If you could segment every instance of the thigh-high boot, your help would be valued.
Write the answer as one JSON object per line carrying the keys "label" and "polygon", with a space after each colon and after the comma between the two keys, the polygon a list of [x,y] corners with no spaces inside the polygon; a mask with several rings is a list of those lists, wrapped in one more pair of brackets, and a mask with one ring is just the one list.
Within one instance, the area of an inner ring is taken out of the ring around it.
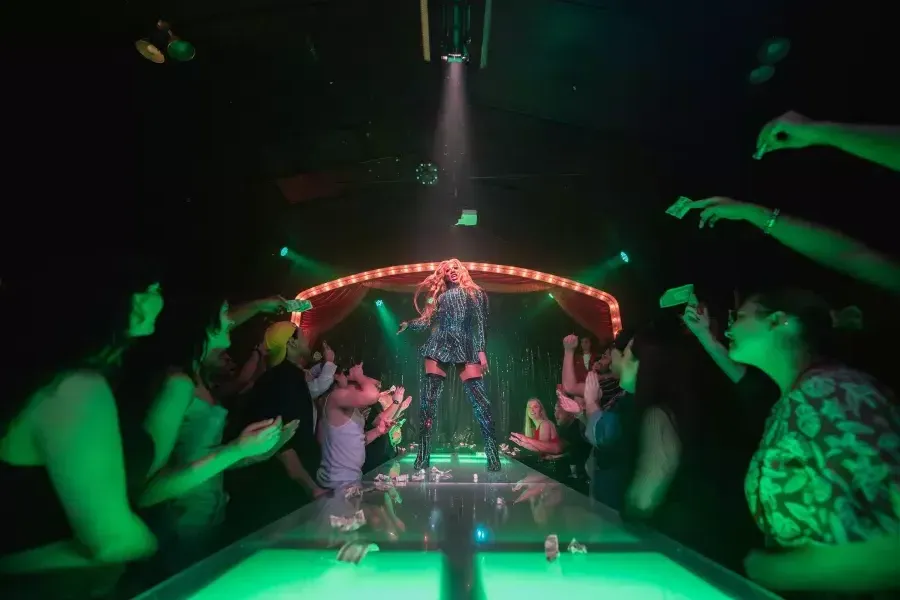
{"label": "thigh-high boot", "polygon": [[499,453],[491,407],[487,397],[483,379],[479,377],[463,381],[465,393],[471,403],[475,417],[478,421],[483,436],[485,452],[489,471],[499,471],[501,467]]}
{"label": "thigh-high boot", "polygon": [[430,467],[431,440],[438,401],[441,395],[445,378],[439,375],[431,374],[426,374],[424,389],[420,399],[419,412],[419,445],[417,457],[414,464],[415,470],[424,469]]}

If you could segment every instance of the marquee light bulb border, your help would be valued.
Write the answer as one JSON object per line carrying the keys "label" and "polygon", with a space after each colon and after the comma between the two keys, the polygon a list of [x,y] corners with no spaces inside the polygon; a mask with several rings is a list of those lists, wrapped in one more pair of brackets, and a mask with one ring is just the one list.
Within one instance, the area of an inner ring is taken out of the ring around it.
{"label": "marquee light bulb border", "polygon": [[[612,295],[606,292],[570,279],[527,268],[487,263],[463,262],[464,266],[472,273],[500,274],[514,276],[532,280],[567,289],[602,300],[608,305],[614,335],[618,335],[622,328],[619,303]],[[319,295],[352,285],[396,275],[416,273],[432,273],[440,262],[428,262],[378,268],[339,278],[304,290],[297,294],[296,298],[302,300],[311,300]],[[300,327],[302,313],[294,313],[291,321]]]}

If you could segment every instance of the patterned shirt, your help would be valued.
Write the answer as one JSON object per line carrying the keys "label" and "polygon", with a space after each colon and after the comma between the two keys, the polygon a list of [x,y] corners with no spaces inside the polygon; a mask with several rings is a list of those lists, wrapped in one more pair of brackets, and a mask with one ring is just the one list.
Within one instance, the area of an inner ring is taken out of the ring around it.
{"label": "patterned shirt", "polygon": [[809,370],[796,386],[776,403],[767,421],[763,439],[751,462],[745,481],[745,491],[751,512],[771,545],[786,547],[800,546],[808,543],[839,544],[862,540],[886,533],[900,533],[900,515],[891,502],[900,488],[900,407],[869,375],[841,366],[831,366]]}

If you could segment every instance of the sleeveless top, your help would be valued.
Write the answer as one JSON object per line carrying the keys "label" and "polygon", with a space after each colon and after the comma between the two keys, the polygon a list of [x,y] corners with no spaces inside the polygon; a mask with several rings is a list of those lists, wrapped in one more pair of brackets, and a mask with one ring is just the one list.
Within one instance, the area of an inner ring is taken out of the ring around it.
{"label": "sleeveless top", "polygon": [[365,421],[359,410],[354,409],[350,419],[342,425],[335,427],[328,422],[327,416],[323,417],[321,425],[324,433],[321,465],[317,473],[318,483],[324,487],[331,489],[342,483],[358,481],[362,475],[362,469],[366,456],[365,432],[364,427]]}
{"label": "sleeveless top", "polygon": [[[0,461],[0,489],[13,493],[4,493],[4,509],[2,513],[4,535],[0,536],[0,556],[37,548],[53,543],[74,538],[74,534],[62,505],[54,489],[45,466],[22,466]],[[137,495],[144,489],[154,455],[154,443],[142,424],[123,419],[120,412],[120,423],[126,471],[127,490],[133,505]]]}
{"label": "sleeveless top", "polygon": [[[540,430],[543,425],[548,421],[544,419],[537,428],[533,431],[532,438],[537,441],[540,441]],[[558,435],[554,434],[549,438],[548,442],[554,442],[558,440]]]}
{"label": "sleeveless top", "polygon": [[[173,453],[173,465],[178,466],[186,465],[202,459],[212,453],[222,442],[226,419],[228,411],[220,405],[208,402],[194,395],[183,418]],[[227,496],[224,490],[224,472],[221,472],[176,498],[173,502],[175,526],[179,529],[186,527],[197,527],[202,528],[219,525],[223,521],[227,502]]]}

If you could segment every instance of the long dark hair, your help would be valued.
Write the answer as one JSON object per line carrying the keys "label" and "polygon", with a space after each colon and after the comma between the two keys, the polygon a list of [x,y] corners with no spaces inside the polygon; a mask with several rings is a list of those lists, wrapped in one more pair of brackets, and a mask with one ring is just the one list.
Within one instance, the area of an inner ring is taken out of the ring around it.
{"label": "long dark hair", "polygon": [[641,414],[654,407],[662,408],[673,421],[681,437],[683,428],[690,429],[694,420],[693,416],[695,400],[695,354],[689,344],[691,340],[658,326],[654,326],[635,334],[631,343],[631,354],[640,362],[637,380],[635,386],[634,400],[637,411]]}
{"label": "long dark hair", "polygon": [[0,438],[5,434],[10,422],[19,414],[34,393],[51,383],[63,373],[86,369],[103,372],[107,377],[115,374],[117,364],[97,361],[104,353],[111,356],[123,351],[131,343],[127,336],[134,294],[146,291],[149,286],[162,280],[161,269],[147,257],[119,255],[92,254],[58,257],[53,264],[36,266],[31,272],[5,277],[0,292],[0,338],[4,347],[4,372],[0,380]]}
{"label": "long dark hair", "polygon": [[141,421],[160,392],[168,377],[175,373],[182,373],[192,378],[199,375],[198,368],[207,351],[209,331],[219,329],[224,298],[220,294],[178,291],[170,295],[169,304],[157,323],[156,334],[134,345],[126,355],[122,376],[117,383],[116,392],[126,406],[125,411]]}

